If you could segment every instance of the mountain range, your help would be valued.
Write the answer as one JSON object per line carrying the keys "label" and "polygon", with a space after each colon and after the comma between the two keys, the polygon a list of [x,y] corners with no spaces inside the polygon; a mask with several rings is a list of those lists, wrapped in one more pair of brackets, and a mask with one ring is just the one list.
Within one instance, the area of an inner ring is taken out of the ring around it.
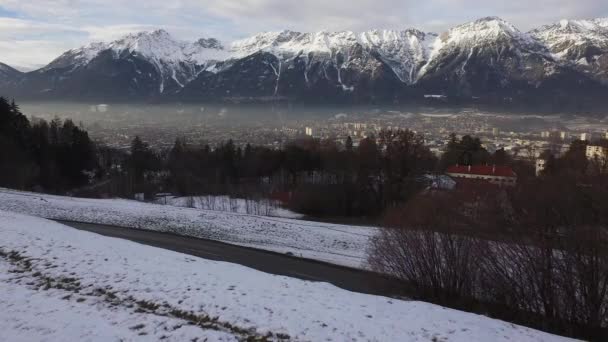
{"label": "mountain range", "polygon": [[164,30],[131,34],[110,43],[99,42],[67,51],[41,69],[24,73],[0,63],[0,94],[24,99],[49,100],[144,101],[283,101],[361,103],[434,101],[530,104],[560,108],[569,107],[582,108],[606,103],[608,91],[608,19],[578,20],[563,20],[525,33],[498,17],[489,17],[460,25],[441,34],[429,33],[414,29],[400,31],[385,30],[301,33],[290,31],[260,33],[252,37],[227,44],[213,38],[203,38],[191,43],[177,40]]}

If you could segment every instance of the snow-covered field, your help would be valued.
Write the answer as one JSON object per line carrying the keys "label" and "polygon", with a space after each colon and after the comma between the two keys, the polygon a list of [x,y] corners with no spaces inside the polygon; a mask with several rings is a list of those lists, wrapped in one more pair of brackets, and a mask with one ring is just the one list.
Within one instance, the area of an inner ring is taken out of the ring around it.
{"label": "snow-covered field", "polygon": [[184,235],[212,239],[228,243],[284,253],[291,253],[296,256],[357,268],[365,268],[366,253],[370,239],[377,232],[376,228],[321,223],[282,218],[276,218],[218,211],[185,208],[118,199],[107,200],[74,198],[0,189],[0,209],[46,218],[78,221],[176,233]]}
{"label": "snow-covered field", "polygon": [[278,201],[260,199],[258,200],[252,200],[240,198],[234,198],[227,196],[220,196],[205,195],[201,196],[190,196],[186,197],[168,196],[157,197],[154,201],[154,203],[181,207],[220,211],[263,216],[289,218],[294,218],[298,219],[303,217],[304,215],[296,213],[287,209],[281,208]]}
{"label": "snow-covered field", "polygon": [[323,341],[564,341],[568,339],[478,315],[458,311],[422,302],[396,300],[383,297],[354,293],[323,283],[316,283],[267,274],[238,265],[204,260],[165,250],[76,230],[51,221],[0,210],[0,341],[158,341],[186,341],[190,340],[229,341],[267,337],[271,340]]}

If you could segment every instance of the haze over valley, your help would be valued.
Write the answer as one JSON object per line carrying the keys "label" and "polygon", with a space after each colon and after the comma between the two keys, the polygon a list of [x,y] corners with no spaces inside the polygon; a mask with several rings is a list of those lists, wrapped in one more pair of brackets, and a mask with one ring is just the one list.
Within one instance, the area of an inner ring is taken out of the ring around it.
{"label": "haze over valley", "polygon": [[93,139],[104,145],[128,150],[133,138],[138,135],[157,149],[170,149],[177,138],[183,138],[191,144],[209,144],[216,146],[232,139],[240,147],[251,144],[273,148],[282,148],[295,139],[306,137],[306,127],[311,129],[310,136],[319,139],[333,140],[343,145],[349,135],[356,143],[366,137],[376,135],[383,129],[408,129],[423,135],[426,142],[438,154],[445,149],[449,134],[454,133],[461,135],[474,134],[483,137],[485,144],[491,151],[502,148],[518,150],[532,143],[538,144],[538,151],[556,142],[543,135],[551,133],[566,135],[558,143],[565,145],[587,133],[588,139],[604,137],[608,129],[608,116],[573,115],[566,112],[557,114],[497,111],[491,108],[452,106],[361,105],[357,106],[332,105],[246,104],[238,105],[206,104],[99,104],[44,102],[27,102],[20,105],[25,115],[50,121],[55,118],[71,119],[84,125]]}

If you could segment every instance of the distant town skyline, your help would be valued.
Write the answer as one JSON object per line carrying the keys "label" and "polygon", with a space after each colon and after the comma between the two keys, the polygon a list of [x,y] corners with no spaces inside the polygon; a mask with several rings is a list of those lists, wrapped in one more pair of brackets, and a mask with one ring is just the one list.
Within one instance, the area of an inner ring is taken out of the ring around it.
{"label": "distant town skyline", "polygon": [[227,41],[246,37],[261,31],[274,31],[286,29],[301,31],[336,30],[403,29],[412,27],[427,31],[441,32],[456,25],[487,16],[498,16],[512,23],[523,31],[563,19],[581,19],[608,17],[608,2],[601,0],[544,0],[532,1],[515,0],[507,2],[495,0],[429,0],[424,2],[407,0],[361,0],[348,3],[332,0],[311,0],[306,2],[290,0],[225,0],[221,1],[191,0],[164,1],[158,0],[133,0],[128,2],[112,0],[30,0],[26,1],[10,0],[0,0],[0,48],[3,52],[0,61],[23,70],[30,70],[45,65],[64,51],[95,41],[108,41],[128,33],[163,28],[179,39],[191,40],[203,37],[212,37]]}

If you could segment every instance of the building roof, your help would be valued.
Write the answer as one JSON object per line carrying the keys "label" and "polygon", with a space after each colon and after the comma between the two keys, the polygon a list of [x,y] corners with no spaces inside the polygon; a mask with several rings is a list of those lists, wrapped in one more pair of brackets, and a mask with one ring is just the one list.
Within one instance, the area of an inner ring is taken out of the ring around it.
{"label": "building roof", "polygon": [[451,174],[461,174],[476,175],[487,176],[510,177],[517,177],[516,173],[508,166],[501,166],[479,165],[472,166],[460,165],[449,166],[446,173]]}

